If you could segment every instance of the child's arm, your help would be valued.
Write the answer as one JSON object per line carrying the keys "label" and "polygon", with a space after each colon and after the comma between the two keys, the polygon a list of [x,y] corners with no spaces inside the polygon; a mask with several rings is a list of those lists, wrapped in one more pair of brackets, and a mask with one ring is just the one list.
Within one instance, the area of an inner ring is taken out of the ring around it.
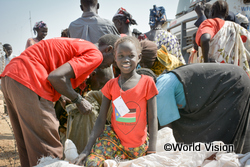
{"label": "child's arm", "polygon": [[87,144],[85,148],[82,152],[73,162],[73,163],[77,164],[81,164],[86,158],[89,155],[92,148],[95,143],[97,138],[100,136],[104,129],[106,121],[108,109],[109,109],[110,103],[111,100],[110,100],[104,96],[103,97],[102,102],[99,115],[96,121],[93,129],[90,136]]}
{"label": "child's arm", "polygon": [[157,115],[156,97],[156,96],[153,97],[147,101],[148,107],[148,119],[149,135],[149,141],[148,154],[153,153],[155,153],[156,149],[157,135],[158,128]]}

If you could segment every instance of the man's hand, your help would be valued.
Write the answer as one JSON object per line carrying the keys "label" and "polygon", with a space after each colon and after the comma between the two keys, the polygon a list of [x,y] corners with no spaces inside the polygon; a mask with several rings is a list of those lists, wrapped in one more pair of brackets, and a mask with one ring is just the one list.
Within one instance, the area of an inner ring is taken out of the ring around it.
{"label": "man's hand", "polygon": [[201,2],[200,2],[196,4],[195,9],[196,14],[197,12],[198,18],[202,16],[203,14],[204,16],[204,10],[203,6]]}
{"label": "man's hand", "polygon": [[80,113],[85,115],[89,114],[92,110],[92,105],[85,99],[83,97],[81,101],[76,103],[77,106]]}
{"label": "man's hand", "polygon": [[59,101],[63,109],[65,109],[65,107],[67,103],[71,103],[71,100],[65,96],[61,95],[61,98],[60,96]]}
{"label": "man's hand", "polygon": [[83,153],[81,153],[77,158],[70,162],[77,165],[84,165],[84,162],[88,155],[89,154]]}

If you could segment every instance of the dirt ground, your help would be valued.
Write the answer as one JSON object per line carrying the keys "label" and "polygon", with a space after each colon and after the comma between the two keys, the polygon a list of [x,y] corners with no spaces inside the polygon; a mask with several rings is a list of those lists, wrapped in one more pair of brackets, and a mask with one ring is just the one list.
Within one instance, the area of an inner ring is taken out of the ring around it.
{"label": "dirt ground", "polygon": [[9,118],[4,112],[4,106],[2,92],[0,92],[0,167],[18,167],[20,166],[20,162],[18,153],[14,137]]}

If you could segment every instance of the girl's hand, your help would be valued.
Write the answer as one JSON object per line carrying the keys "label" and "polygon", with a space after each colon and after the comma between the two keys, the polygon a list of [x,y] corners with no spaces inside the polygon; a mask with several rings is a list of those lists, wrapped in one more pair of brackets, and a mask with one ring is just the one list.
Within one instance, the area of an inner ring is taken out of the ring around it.
{"label": "girl's hand", "polygon": [[88,155],[87,153],[81,153],[77,158],[70,162],[77,165],[84,165],[85,162],[84,162]]}

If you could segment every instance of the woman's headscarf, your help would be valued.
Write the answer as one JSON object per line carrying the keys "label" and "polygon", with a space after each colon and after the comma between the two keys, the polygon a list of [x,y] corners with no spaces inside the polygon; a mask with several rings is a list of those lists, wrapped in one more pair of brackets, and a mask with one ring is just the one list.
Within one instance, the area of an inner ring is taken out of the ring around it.
{"label": "woman's headscarf", "polygon": [[237,20],[238,18],[239,23],[242,23],[249,24],[249,22],[248,18],[240,13],[239,12],[236,16]]}
{"label": "woman's headscarf", "polygon": [[39,21],[41,22],[36,22],[33,28],[34,34],[36,34],[36,31],[41,28],[47,28],[46,22],[45,24],[43,21]]}
{"label": "woman's headscarf", "polygon": [[161,48],[157,50],[157,58],[154,63],[151,69],[158,77],[164,70],[170,71],[180,66],[184,65],[176,56],[172,55],[169,53],[164,45],[163,44]]}
{"label": "woman's headscarf", "polygon": [[157,58],[161,64],[163,64],[168,71],[170,71],[180,66],[184,65],[177,57],[168,53],[168,51],[164,45],[162,45],[162,47],[158,50],[157,51]]}
{"label": "woman's headscarf", "polygon": [[158,49],[156,44],[153,42],[148,40],[144,40],[140,42],[142,48],[141,55],[142,53],[142,57],[140,63],[141,63],[147,68],[151,68],[155,61],[157,57],[157,49]]}
{"label": "woman's headscarf", "polygon": [[119,8],[115,15],[114,14],[113,19],[116,17],[125,17],[127,25],[128,24],[137,25],[136,21],[133,19],[132,20],[132,15],[125,10],[127,9],[125,9],[121,7],[122,8]]}
{"label": "woman's headscarf", "polygon": [[156,7],[156,5],[154,5],[152,10],[151,8],[150,11],[150,20],[149,22],[150,26],[154,26],[156,22],[160,22],[163,23],[167,21],[166,13],[165,12],[165,8],[161,6],[162,7]]}

